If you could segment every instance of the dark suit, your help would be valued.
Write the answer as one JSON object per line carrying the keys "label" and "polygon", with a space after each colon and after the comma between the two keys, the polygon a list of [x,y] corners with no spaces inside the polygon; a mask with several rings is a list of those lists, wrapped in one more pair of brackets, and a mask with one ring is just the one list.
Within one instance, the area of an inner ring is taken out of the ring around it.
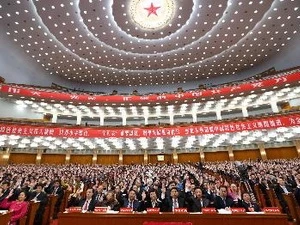
{"label": "dark suit", "polygon": [[[162,207],[161,207],[163,212],[172,212],[174,208],[176,208],[173,203],[174,203],[173,199],[169,197],[170,198],[166,198],[162,200]],[[184,198],[180,198],[180,196],[177,200],[178,206],[177,208],[184,208],[186,207],[185,200]]]}
{"label": "dark suit", "polygon": [[34,223],[35,225],[39,225],[42,224],[43,216],[45,209],[46,206],[48,202],[48,197],[46,193],[44,192],[38,193],[34,191],[34,192],[31,193],[29,199],[31,200],[35,200],[40,202],[39,208],[38,208],[35,216]]}
{"label": "dark suit", "polygon": [[287,185],[283,187],[279,185],[275,186],[274,190],[279,201],[281,206],[282,206],[283,213],[287,213],[287,210],[288,206],[286,202],[283,197],[283,195],[285,192],[284,188],[285,187],[288,192],[293,192],[292,188],[290,187],[292,186]]}
{"label": "dark suit", "polygon": [[215,201],[215,199],[217,195],[215,192],[212,192],[209,190],[205,192],[205,198],[209,200],[210,202],[210,206],[213,206]]}
{"label": "dark suit", "polygon": [[187,206],[189,212],[201,212],[203,207],[204,208],[205,208],[210,205],[210,201],[208,199],[204,198],[198,199],[200,198],[196,198],[191,194],[189,194],[186,199],[188,204],[188,208]]}
{"label": "dark suit", "polygon": [[[95,207],[96,201],[92,198],[87,206],[85,206],[86,200],[86,198],[80,198],[80,199],[75,197],[71,197],[70,201],[69,199],[68,207],[81,207],[83,211],[84,210],[89,211],[94,211]],[[83,208],[86,207],[88,208]]]}
{"label": "dark suit", "polygon": [[116,200],[112,202],[107,202],[109,201],[105,200],[100,203],[96,201],[96,205],[94,206],[106,207],[110,207],[110,210],[117,211],[119,211],[121,206],[119,202]]}
{"label": "dark suit", "polygon": [[78,202],[77,206],[81,207],[83,210],[90,211],[94,211],[95,207],[95,203],[96,203],[94,199],[90,199],[89,203],[86,209],[84,209],[85,205],[87,200],[84,198],[85,199],[80,199]]}
{"label": "dark suit", "polygon": [[130,208],[134,209],[132,210],[134,211],[138,211],[140,207],[140,202],[137,200],[132,201],[134,202],[129,202],[129,201],[128,199],[124,199],[123,207]]}
{"label": "dark suit", "polygon": [[96,206],[101,206],[102,203],[105,199],[105,195],[102,191],[102,193],[95,192],[93,196],[93,198],[94,198],[96,202]]}
{"label": "dark suit", "polygon": [[297,187],[294,192],[295,197],[297,202],[298,202],[298,203],[300,207],[300,187]]}
{"label": "dark suit", "polygon": [[220,196],[216,196],[214,204],[216,209],[225,209],[227,207],[231,207],[235,204],[234,203],[233,199],[227,196],[224,201]]}
{"label": "dark suit", "polygon": [[283,187],[279,185],[278,185],[274,188],[276,195],[277,193],[278,198],[280,196],[278,195],[285,193],[284,188],[285,187],[288,192],[292,192],[293,190],[291,186],[287,185],[286,185]]}
{"label": "dark suit", "polygon": [[52,194],[58,196],[58,198],[62,198],[64,194],[64,191],[62,187],[60,186],[56,188],[57,187],[51,186],[53,187],[50,187],[48,192],[45,190],[48,194]]}
{"label": "dark suit", "polygon": [[245,208],[246,212],[249,212],[250,211],[249,208],[253,208],[255,212],[260,212],[261,210],[259,206],[257,205],[259,204],[254,203],[250,202],[252,203],[246,203],[245,201],[241,201],[240,206],[244,208]]}
{"label": "dark suit", "polygon": [[57,187],[57,188],[52,185],[50,186],[46,188],[45,187],[45,191],[46,193],[52,195],[50,194],[57,196],[57,201],[55,205],[54,210],[53,218],[56,219],[57,217],[58,211],[59,213],[60,206],[62,202],[64,194],[64,191],[62,187],[60,186]]}
{"label": "dark suit", "polygon": [[[10,189],[9,188],[7,189],[3,192],[3,194],[0,198],[0,202],[1,202],[7,197],[10,192]],[[1,208],[0,207],[0,209],[1,209]]]}
{"label": "dark suit", "polygon": [[159,208],[161,211],[162,203],[163,202],[158,199],[154,202],[152,203],[153,202],[149,199],[147,200],[145,200],[140,202],[140,206],[138,211],[144,211],[148,209],[146,208]]}

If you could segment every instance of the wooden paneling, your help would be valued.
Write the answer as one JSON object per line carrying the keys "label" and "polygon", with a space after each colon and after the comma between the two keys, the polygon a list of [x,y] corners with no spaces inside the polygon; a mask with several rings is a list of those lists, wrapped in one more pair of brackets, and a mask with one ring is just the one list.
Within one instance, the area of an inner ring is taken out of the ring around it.
{"label": "wooden paneling", "polygon": [[6,165],[7,164],[7,160],[2,157],[6,154],[5,153],[4,150],[3,152],[0,152],[0,165]]}
{"label": "wooden paneling", "polygon": [[153,164],[158,163],[162,164],[163,163],[173,163],[172,155],[170,154],[161,154],[159,155],[164,155],[164,161],[158,162],[157,157],[157,155],[148,155],[148,162]]}
{"label": "wooden paneling", "polygon": [[228,151],[221,151],[217,152],[207,152],[203,153],[205,154],[205,161],[229,161],[229,156]]}
{"label": "wooden paneling", "polygon": [[70,163],[83,164],[92,164],[92,157],[94,156],[90,155],[71,155],[70,159]]}
{"label": "wooden paneling", "polygon": [[36,154],[19,153],[12,153],[14,154],[10,154],[9,163],[14,164],[23,164],[21,163],[28,164],[35,164],[36,162]]}
{"label": "wooden paneling", "polygon": [[[298,157],[296,147],[282,147],[280,148],[272,148],[266,149],[267,159],[289,159]],[[36,154],[24,153],[11,153],[10,156],[9,163],[18,164],[24,163],[25,164],[36,164]],[[233,151],[234,156],[234,160],[262,159],[261,158],[259,149],[255,149],[251,150],[239,150]],[[65,164],[65,154],[42,154],[41,164]],[[229,156],[227,151],[221,151],[219,152],[205,152],[205,161],[229,161]],[[110,165],[119,163],[119,155],[118,154],[114,155],[97,155],[97,164]],[[178,154],[178,163],[193,162],[199,162],[200,158],[199,152],[195,153],[184,153]],[[123,164],[144,164],[144,155],[123,155]],[[87,164],[92,164],[92,155],[71,155],[70,163]],[[164,154],[164,162],[157,162],[157,155],[148,155],[148,162],[153,164],[158,163],[173,163],[173,154]],[[5,163],[5,160],[2,159],[2,154],[0,154],[0,165]]]}
{"label": "wooden paneling", "polygon": [[119,163],[119,155],[98,155],[97,158],[97,164],[108,165],[115,164]]}
{"label": "wooden paneling", "polygon": [[251,150],[239,150],[233,151],[234,157],[234,159],[239,161],[251,159],[255,160],[256,159],[261,159],[261,157],[259,149],[255,149]]}
{"label": "wooden paneling", "polygon": [[65,160],[66,156],[65,154],[43,154],[41,158],[41,164],[65,164]]}
{"label": "wooden paneling", "polygon": [[298,156],[297,153],[296,147],[283,147],[279,148],[273,148],[265,149],[267,157],[267,159],[278,159],[282,158],[287,159],[296,158]]}
{"label": "wooden paneling", "polygon": [[181,153],[179,154],[178,155],[178,163],[193,162],[199,162],[200,160],[200,153]]}
{"label": "wooden paneling", "polygon": [[132,164],[143,164],[144,162],[144,155],[123,155],[123,164],[127,165]]}

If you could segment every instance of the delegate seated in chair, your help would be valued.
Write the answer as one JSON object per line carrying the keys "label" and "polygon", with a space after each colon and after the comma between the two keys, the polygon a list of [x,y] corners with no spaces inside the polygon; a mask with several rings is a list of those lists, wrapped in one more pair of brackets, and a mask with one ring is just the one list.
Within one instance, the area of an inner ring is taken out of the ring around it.
{"label": "delegate seated in chair", "polygon": [[26,201],[27,196],[25,192],[20,192],[18,196],[18,199],[14,201],[9,201],[9,196],[10,198],[13,194],[13,190],[10,191],[10,192],[4,200],[0,203],[0,207],[6,209],[7,209],[12,212],[12,215],[10,221],[10,225],[17,225],[18,221],[22,218],[26,216],[28,209],[28,205],[30,204]]}

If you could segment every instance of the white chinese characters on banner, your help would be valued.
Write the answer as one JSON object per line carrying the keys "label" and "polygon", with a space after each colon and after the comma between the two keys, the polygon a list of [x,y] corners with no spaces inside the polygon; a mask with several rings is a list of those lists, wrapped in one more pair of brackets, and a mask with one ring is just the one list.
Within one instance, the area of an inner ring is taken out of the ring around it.
{"label": "white chinese characters on banner", "polygon": [[144,128],[114,128],[108,129],[83,127],[81,128],[76,127],[72,128],[54,127],[45,127],[25,125],[0,124],[0,135],[9,135],[32,136],[42,136],[65,137],[70,137],[74,138],[78,137],[95,138],[99,137],[108,138],[112,137],[119,138],[137,138],[144,137],[151,138],[162,137],[185,136],[189,136],[209,134],[231,133],[236,132],[249,131],[254,130],[273,129],[281,127],[291,127],[300,126],[300,114],[289,114],[291,115],[272,116],[274,117],[244,121],[227,122],[205,125],[200,124],[198,125],[195,124],[186,126],[150,127]]}

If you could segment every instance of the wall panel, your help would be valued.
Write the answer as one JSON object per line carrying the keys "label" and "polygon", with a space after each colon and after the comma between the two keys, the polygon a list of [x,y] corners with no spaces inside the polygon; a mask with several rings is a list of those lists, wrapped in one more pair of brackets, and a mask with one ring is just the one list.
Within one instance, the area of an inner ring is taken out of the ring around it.
{"label": "wall panel", "polygon": [[193,162],[199,162],[200,160],[200,153],[180,153],[182,154],[178,154],[178,163]]}
{"label": "wall panel", "polygon": [[65,164],[65,159],[66,155],[64,154],[43,154],[41,158],[41,164]]}
{"label": "wall panel", "polygon": [[36,162],[36,154],[19,153],[12,153],[10,154],[9,163],[14,164],[35,164]]}
{"label": "wall panel", "polygon": [[0,152],[0,165],[6,165],[7,164],[7,160],[2,157],[6,154],[5,153],[4,150],[3,152]]}
{"label": "wall panel", "polygon": [[205,156],[205,161],[211,162],[216,161],[229,161],[229,156],[228,151],[220,151],[218,152],[204,152]]}
{"label": "wall panel", "polygon": [[296,147],[283,147],[279,148],[273,148],[265,149],[267,157],[267,159],[278,159],[283,158],[287,159],[296,158],[298,156],[297,153]]}
{"label": "wall panel", "polygon": [[93,155],[71,155],[70,159],[70,163],[85,164],[92,164],[92,159]]}
{"label": "wall panel", "polygon": [[162,164],[163,163],[173,163],[173,161],[172,156],[174,155],[168,154],[161,154],[159,155],[164,155],[164,161],[158,162],[157,157],[157,155],[148,155],[148,162],[153,164],[158,163]]}
{"label": "wall panel", "polygon": [[[266,149],[267,159],[278,159],[280,158],[289,159],[298,157],[296,147],[283,147],[281,148],[272,148]],[[36,164],[36,154],[24,153],[11,153],[10,156],[9,163],[18,164],[24,163],[25,164]],[[233,151],[234,159],[239,161],[251,159],[253,160],[257,159],[261,159],[260,153],[259,149],[253,149],[251,150],[237,150]],[[42,154],[41,164],[65,164],[65,154]],[[219,152],[204,152],[205,156],[205,161],[229,161],[229,156],[227,151],[221,151]],[[110,165],[119,163],[119,155],[118,154],[114,155],[98,155],[97,164]],[[178,154],[178,163],[193,162],[199,162],[200,156],[198,152],[196,153],[184,153]],[[123,155],[123,164],[144,164],[144,155]],[[87,164],[92,164],[92,155],[71,155],[70,163]],[[148,155],[148,162],[153,164],[158,163],[173,163],[173,154],[164,154],[164,162],[158,162],[157,158],[157,154],[153,155]],[[5,163],[5,160],[0,159],[0,165]],[[0,157],[2,156],[0,153]]]}
{"label": "wall panel", "polygon": [[239,161],[251,159],[253,160],[257,159],[261,159],[261,157],[259,149],[255,149],[251,150],[239,150],[233,151],[234,157],[234,159]]}
{"label": "wall panel", "polygon": [[143,164],[144,162],[144,155],[123,155],[123,164],[127,165],[132,164]]}
{"label": "wall panel", "polygon": [[115,164],[119,163],[119,155],[98,155],[97,158],[97,164],[108,165]]}

